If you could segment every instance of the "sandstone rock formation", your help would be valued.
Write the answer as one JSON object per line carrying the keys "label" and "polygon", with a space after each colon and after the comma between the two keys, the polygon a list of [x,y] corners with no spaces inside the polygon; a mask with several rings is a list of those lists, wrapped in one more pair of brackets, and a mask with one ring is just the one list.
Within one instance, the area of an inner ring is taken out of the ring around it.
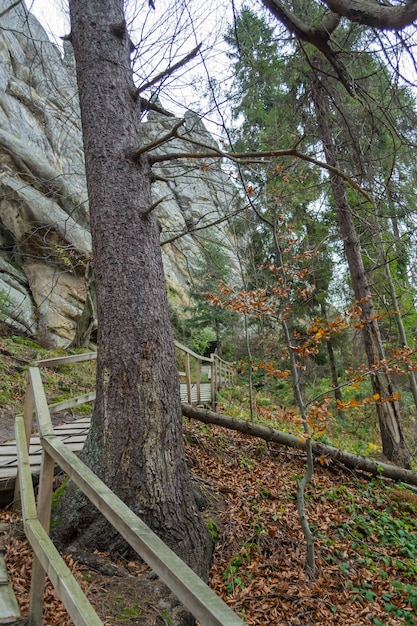
{"label": "sandstone rock formation", "polygon": [[[66,41],[63,53],[51,42],[38,22],[20,3],[3,15],[0,33],[0,317],[17,329],[36,337],[49,346],[67,346],[71,341],[86,298],[85,273],[91,249],[81,130],[71,45]],[[219,220],[233,210],[238,201],[236,191],[219,165],[212,160],[199,161],[192,158],[194,147],[176,138],[157,151],[189,153],[190,159],[165,162],[154,169],[159,179],[154,183],[154,199],[161,200],[156,209],[161,226],[164,262],[169,292],[183,300],[189,276],[189,269],[199,252],[200,227]],[[147,143],[167,133],[178,120],[151,112],[144,123]],[[208,145],[213,141],[201,121],[194,114],[188,114],[180,131]],[[215,236],[227,244],[227,228],[217,224]],[[0,13],[10,6],[9,0],[0,0]]]}

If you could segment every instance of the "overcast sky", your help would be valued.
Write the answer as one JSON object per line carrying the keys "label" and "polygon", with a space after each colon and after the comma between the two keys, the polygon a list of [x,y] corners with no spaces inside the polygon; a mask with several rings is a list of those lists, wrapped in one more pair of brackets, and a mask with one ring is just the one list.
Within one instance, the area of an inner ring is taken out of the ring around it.
{"label": "overcast sky", "polygon": [[[184,105],[201,113],[205,113],[210,108],[204,94],[207,90],[208,76],[218,85],[230,78],[230,67],[225,52],[223,36],[226,25],[233,22],[232,0],[187,0],[183,2],[170,0],[155,0],[156,10],[152,11],[147,0],[132,0],[128,4],[129,9],[128,18],[133,24],[132,38],[135,44],[141,40],[141,58],[146,60],[137,66],[138,74],[137,83],[162,71],[177,60],[183,57],[199,43],[203,44],[204,53],[181,70],[177,71],[165,84],[161,96],[164,106],[179,115]],[[69,33],[70,29],[66,0],[25,0],[30,11],[37,17],[52,39],[59,45],[61,36]],[[217,114],[213,111],[208,113],[208,121],[220,120]],[[241,6],[241,0],[235,0],[235,7]],[[212,133],[215,127],[210,123]]]}

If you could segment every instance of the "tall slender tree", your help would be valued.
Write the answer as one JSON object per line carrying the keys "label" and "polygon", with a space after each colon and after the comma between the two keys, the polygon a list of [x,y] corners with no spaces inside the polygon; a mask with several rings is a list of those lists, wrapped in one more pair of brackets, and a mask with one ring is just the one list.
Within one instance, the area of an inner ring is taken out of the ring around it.
{"label": "tall slender tree", "polygon": [[[406,102],[397,86],[391,87],[388,74],[380,60],[375,60],[368,54],[361,65],[353,66],[348,51],[360,42],[362,34],[361,28],[348,28],[338,33],[340,48],[345,50],[343,76],[363,76],[355,83],[363,96],[360,105],[356,98],[350,106],[345,83],[333,67],[308,45],[294,43],[292,58],[288,53],[290,45],[286,39],[277,53],[277,40],[272,26],[245,7],[236,21],[234,30],[229,31],[227,39],[233,45],[238,89],[236,115],[243,116],[243,139],[248,133],[250,142],[266,146],[275,135],[275,143],[281,138],[291,137],[291,130],[304,135],[304,144],[316,150],[322,143],[328,165],[337,169],[344,169],[372,187],[383,186],[389,170],[399,166],[401,154],[400,148],[407,126],[403,111],[397,122],[387,109],[388,103],[398,108]],[[409,463],[409,456],[402,431],[398,403],[388,371],[384,369],[385,353],[371,288],[370,267],[366,265],[358,232],[358,222],[351,205],[352,194],[348,192],[341,177],[333,174],[330,178],[332,197],[330,204],[334,208],[350,272],[353,291],[362,308],[364,343],[372,380],[384,451],[388,458],[407,467]],[[297,17],[308,19],[316,12],[318,22],[321,18],[316,2],[294,2],[291,10],[298,9]],[[256,87],[264,99],[254,108],[250,106],[251,90],[256,81],[266,85]],[[376,132],[379,119],[385,140]],[[259,187],[269,184],[261,175],[258,181]],[[303,201],[294,193],[294,203],[302,206]],[[343,85],[344,97],[337,88],[338,79]],[[281,14],[282,21],[288,27],[288,19],[283,19]],[[378,92],[374,85],[384,86]],[[282,210],[288,211],[288,201]],[[276,72],[274,81],[274,56]]]}
{"label": "tall slender tree", "polygon": [[[367,273],[363,262],[361,246],[352,212],[343,181],[338,175],[331,175],[330,180],[340,231],[349,268],[355,297],[360,304],[362,315],[362,330],[365,350],[371,372],[371,379],[376,405],[384,453],[389,459],[406,468],[411,467],[409,452],[406,445],[402,428],[398,401],[395,397],[392,381],[389,374],[383,365],[386,357]],[[317,75],[312,75],[311,80],[311,90],[315,108],[319,135],[322,141],[327,163],[336,168],[340,168],[336,143],[334,139],[335,130],[331,125],[332,118],[327,94]]]}

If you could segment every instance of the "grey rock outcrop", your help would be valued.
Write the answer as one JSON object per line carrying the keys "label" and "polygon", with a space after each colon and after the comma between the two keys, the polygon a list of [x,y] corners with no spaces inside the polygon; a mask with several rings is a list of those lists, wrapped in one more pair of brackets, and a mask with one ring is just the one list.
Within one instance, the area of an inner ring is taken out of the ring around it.
{"label": "grey rock outcrop", "polygon": [[[71,342],[86,299],[85,270],[91,250],[91,240],[84,168],[82,139],[73,59],[70,44],[64,45],[64,54],[51,42],[38,22],[21,3],[3,15],[0,33],[0,317],[19,330],[38,337],[48,346],[66,346]],[[191,266],[199,254],[199,237],[205,234],[199,229],[226,216],[238,202],[236,191],[227,176],[213,159],[201,161],[191,158],[195,148],[180,139],[175,139],[157,150],[190,154],[190,159],[165,162],[154,169],[158,178],[153,187],[154,201],[160,200],[156,210],[161,227],[164,263],[169,292],[184,301]],[[168,132],[177,120],[151,112],[144,123],[145,142],[150,142]],[[180,133],[204,144],[213,145],[213,141],[201,121],[194,114],[187,115]],[[227,229],[220,223],[214,227],[217,238],[227,246]],[[8,0],[0,0],[0,12],[11,6]]]}

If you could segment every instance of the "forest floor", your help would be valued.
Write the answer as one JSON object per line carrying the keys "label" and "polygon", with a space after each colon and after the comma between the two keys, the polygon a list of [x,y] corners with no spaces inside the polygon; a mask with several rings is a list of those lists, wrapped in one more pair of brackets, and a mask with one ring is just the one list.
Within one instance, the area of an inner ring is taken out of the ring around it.
{"label": "forest floor", "polygon": [[[296,506],[296,481],[305,471],[305,457],[303,453],[255,439],[220,427],[184,421],[184,438],[191,475],[205,502],[202,514],[216,542],[209,584],[249,626],[314,625],[366,625],[385,626],[417,623],[417,494],[404,486],[356,474],[322,457],[315,465],[314,479],[307,490],[307,514],[315,536],[317,573],[314,581],[309,580],[304,569],[305,547]],[[176,626],[163,599],[162,585],[142,562],[133,560],[112,561],[106,554],[67,554],[65,558],[104,623],[110,626]],[[31,551],[25,539],[22,524],[18,514],[3,509],[0,516],[4,531],[5,554],[9,575],[23,613],[27,616],[31,566]],[[65,626],[72,624],[52,587],[48,584],[45,596],[44,625]],[[4,392],[12,399],[10,405],[2,403],[3,414],[13,415],[20,403],[21,387],[17,386]],[[6,361],[13,358],[4,354],[9,349],[0,341]],[[20,367],[18,362],[10,360],[7,368]],[[2,427],[6,434],[6,419]]]}

